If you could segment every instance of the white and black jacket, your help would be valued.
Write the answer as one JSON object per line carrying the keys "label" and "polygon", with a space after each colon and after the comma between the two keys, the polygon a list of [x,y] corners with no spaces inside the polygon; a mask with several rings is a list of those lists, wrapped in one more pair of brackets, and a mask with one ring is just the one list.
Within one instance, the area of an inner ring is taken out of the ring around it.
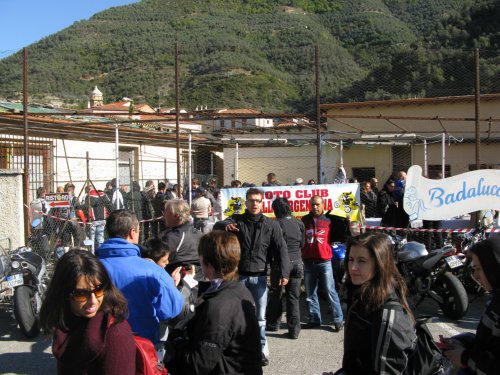
{"label": "white and black jacket", "polygon": [[344,332],[344,353],[342,366],[347,374],[379,374],[401,374],[406,369],[408,362],[408,354],[412,352],[416,338],[413,319],[403,308],[399,303],[393,303],[398,301],[396,294],[392,294],[382,307],[371,313],[365,313],[360,300],[354,300],[349,309]]}

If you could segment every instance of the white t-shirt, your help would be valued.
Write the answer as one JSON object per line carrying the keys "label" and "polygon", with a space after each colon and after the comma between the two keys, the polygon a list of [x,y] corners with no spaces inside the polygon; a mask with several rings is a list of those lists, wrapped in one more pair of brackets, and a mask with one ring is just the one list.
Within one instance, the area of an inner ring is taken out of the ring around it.
{"label": "white t-shirt", "polygon": [[204,197],[205,196],[201,196],[196,198],[192,201],[191,208],[191,215],[195,218],[201,218],[208,219],[210,211],[211,211],[211,205],[210,200]]}

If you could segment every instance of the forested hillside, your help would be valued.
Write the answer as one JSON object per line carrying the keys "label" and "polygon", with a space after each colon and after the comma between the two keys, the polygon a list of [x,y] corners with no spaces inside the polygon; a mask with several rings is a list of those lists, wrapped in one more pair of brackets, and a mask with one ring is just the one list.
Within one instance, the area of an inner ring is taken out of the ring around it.
{"label": "forested hillside", "polygon": [[[166,107],[174,105],[174,53],[176,40],[179,44],[181,105],[191,110],[201,104],[210,107],[249,107],[266,111],[309,111],[314,100],[314,46],[319,45],[322,102],[382,99],[400,97],[468,94],[472,91],[473,47],[486,51],[483,59],[488,90],[500,91],[494,78],[499,76],[498,54],[500,39],[500,1],[484,0],[156,0],[143,0],[137,4],[109,9],[48,37],[29,47],[30,95],[40,100],[48,95],[59,97],[69,105],[85,106],[87,96],[94,85],[99,85],[108,103],[127,95],[137,101]],[[22,56],[20,52],[0,61],[0,97],[16,98],[22,90]]]}

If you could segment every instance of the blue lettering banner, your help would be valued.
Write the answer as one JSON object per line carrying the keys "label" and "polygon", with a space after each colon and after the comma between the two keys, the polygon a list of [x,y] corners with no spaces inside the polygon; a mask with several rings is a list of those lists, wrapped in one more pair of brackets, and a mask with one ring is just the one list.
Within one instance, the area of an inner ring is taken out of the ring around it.
{"label": "blue lettering banner", "polygon": [[444,179],[432,180],[422,176],[422,167],[415,165],[408,170],[404,198],[404,208],[412,220],[420,219],[427,220],[441,220],[485,209],[500,209],[500,170],[477,170]]}

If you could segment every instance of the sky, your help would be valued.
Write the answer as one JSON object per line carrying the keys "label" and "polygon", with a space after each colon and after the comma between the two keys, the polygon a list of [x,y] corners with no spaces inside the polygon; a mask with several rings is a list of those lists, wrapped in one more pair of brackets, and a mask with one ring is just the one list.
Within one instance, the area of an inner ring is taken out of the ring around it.
{"label": "sky", "polygon": [[6,57],[31,44],[47,36],[57,32],[71,25],[77,21],[87,19],[96,13],[115,6],[125,5],[137,2],[140,0],[0,0],[0,10],[2,14],[0,25],[0,59]]}

